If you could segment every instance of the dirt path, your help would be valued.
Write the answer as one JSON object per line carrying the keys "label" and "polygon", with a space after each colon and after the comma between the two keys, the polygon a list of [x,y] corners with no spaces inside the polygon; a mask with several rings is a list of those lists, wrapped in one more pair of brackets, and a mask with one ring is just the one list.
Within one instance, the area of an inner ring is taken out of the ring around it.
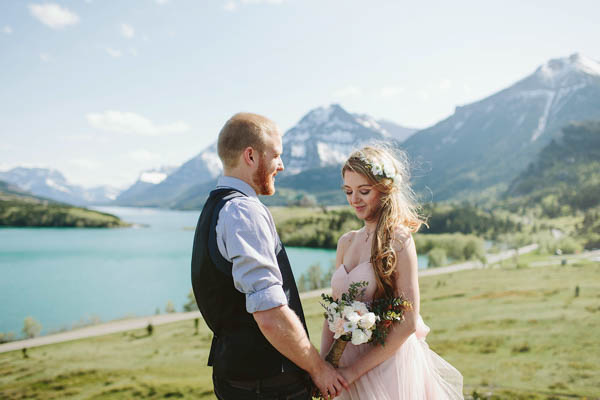
{"label": "dirt path", "polygon": [[200,312],[195,312],[175,313],[113,321],[60,333],[6,343],[0,345],[0,353],[45,345],[86,338],[104,335],[119,332],[146,328],[150,323],[154,326],[175,322],[197,318],[202,318]]}
{"label": "dirt path", "polygon": [[[146,328],[149,323],[155,326],[175,322],[197,318],[202,318],[200,312],[191,312],[157,315],[109,322],[69,331],[35,338],[16,341],[0,345],[0,353],[45,345],[115,333],[125,331]],[[474,261],[442,267],[427,269],[419,271],[419,276],[428,276],[455,272],[465,270],[485,267],[480,261]],[[515,255],[515,250],[510,250],[500,253],[487,255],[489,265],[512,257]],[[330,293],[331,288],[326,288],[302,293],[300,298],[305,299],[320,296],[321,293]],[[525,254],[538,249],[537,243],[518,249],[518,254]]]}

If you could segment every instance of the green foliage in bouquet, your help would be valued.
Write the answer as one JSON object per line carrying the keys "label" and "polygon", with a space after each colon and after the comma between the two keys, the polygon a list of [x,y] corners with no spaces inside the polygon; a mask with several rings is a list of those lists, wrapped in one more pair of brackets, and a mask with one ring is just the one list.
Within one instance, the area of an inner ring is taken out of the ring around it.
{"label": "green foliage in bouquet", "polygon": [[394,322],[400,322],[404,320],[404,313],[408,310],[412,309],[412,303],[405,299],[402,297],[388,298],[382,298],[376,299],[370,304],[370,309],[379,319],[375,326],[377,326],[372,335],[371,343],[385,345],[385,340]]}
{"label": "green foliage in bouquet", "polygon": [[[349,305],[354,301],[364,296],[364,294],[368,285],[368,281],[360,281],[358,282],[354,282],[349,285],[348,291],[342,294],[340,304],[345,303]],[[337,302],[332,296],[322,293],[321,296],[323,300],[329,304]],[[327,306],[322,303],[321,304],[327,311]],[[324,313],[325,318],[327,318],[327,312]]]}

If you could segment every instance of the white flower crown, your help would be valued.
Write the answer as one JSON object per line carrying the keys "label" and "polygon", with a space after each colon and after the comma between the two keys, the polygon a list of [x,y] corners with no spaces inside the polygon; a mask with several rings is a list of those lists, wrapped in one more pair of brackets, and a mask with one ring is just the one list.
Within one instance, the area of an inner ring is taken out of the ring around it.
{"label": "white flower crown", "polygon": [[359,156],[360,161],[364,163],[371,171],[374,176],[379,177],[387,178],[392,180],[396,184],[401,182],[401,175],[396,172],[394,165],[390,162],[384,162],[380,164],[372,161],[366,157],[361,153]]}

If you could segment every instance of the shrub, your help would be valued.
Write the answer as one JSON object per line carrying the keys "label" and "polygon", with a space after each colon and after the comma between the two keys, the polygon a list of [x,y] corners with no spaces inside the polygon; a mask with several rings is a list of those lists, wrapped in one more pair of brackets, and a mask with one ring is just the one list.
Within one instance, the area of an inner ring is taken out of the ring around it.
{"label": "shrub", "polygon": [[25,337],[28,338],[33,338],[39,335],[42,329],[42,325],[37,321],[33,318],[29,316],[24,319],[24,325],[22,331]]}
{"label": "shrub", "polygon": [[187,312],[194,311],[198,310],[198,308],[193,291],[190,288],[190,292],[188,294],[187,299],[188,297],[188,302],[184,304],[183,309]]}
{"label": "shrub", "polygon": [[169,300],[166,305],[165,308],[165,312],[168,313],[175,313],[176,311],[173,302],[170,300]]}
{"label": "shrub", "polygon": [[444,249],[440,248],[434,248],[428,252],[428,266],[431,267],[438,267],[446,264],[447,263],[447,259],[446,252]]}

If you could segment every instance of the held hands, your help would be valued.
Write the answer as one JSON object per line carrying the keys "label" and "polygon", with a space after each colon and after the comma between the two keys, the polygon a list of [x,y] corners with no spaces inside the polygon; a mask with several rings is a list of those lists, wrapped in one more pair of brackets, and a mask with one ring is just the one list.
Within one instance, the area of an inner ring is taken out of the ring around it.
{"label": "held hands", "polygon": [[332,399],[340,395],[344,389],[348,389],[348,384],[345,378],[335,368],[323,360],[318,369],[314,372],[310,374],[314,384],[319,390],[325,399]]}
{"label": "held hands", "polygon": [[351,384],[358,379],[359,376],[356,373],[351,367],[341,367],[337,369],[338,373],[343,376],[346,381],[349,385]]}

